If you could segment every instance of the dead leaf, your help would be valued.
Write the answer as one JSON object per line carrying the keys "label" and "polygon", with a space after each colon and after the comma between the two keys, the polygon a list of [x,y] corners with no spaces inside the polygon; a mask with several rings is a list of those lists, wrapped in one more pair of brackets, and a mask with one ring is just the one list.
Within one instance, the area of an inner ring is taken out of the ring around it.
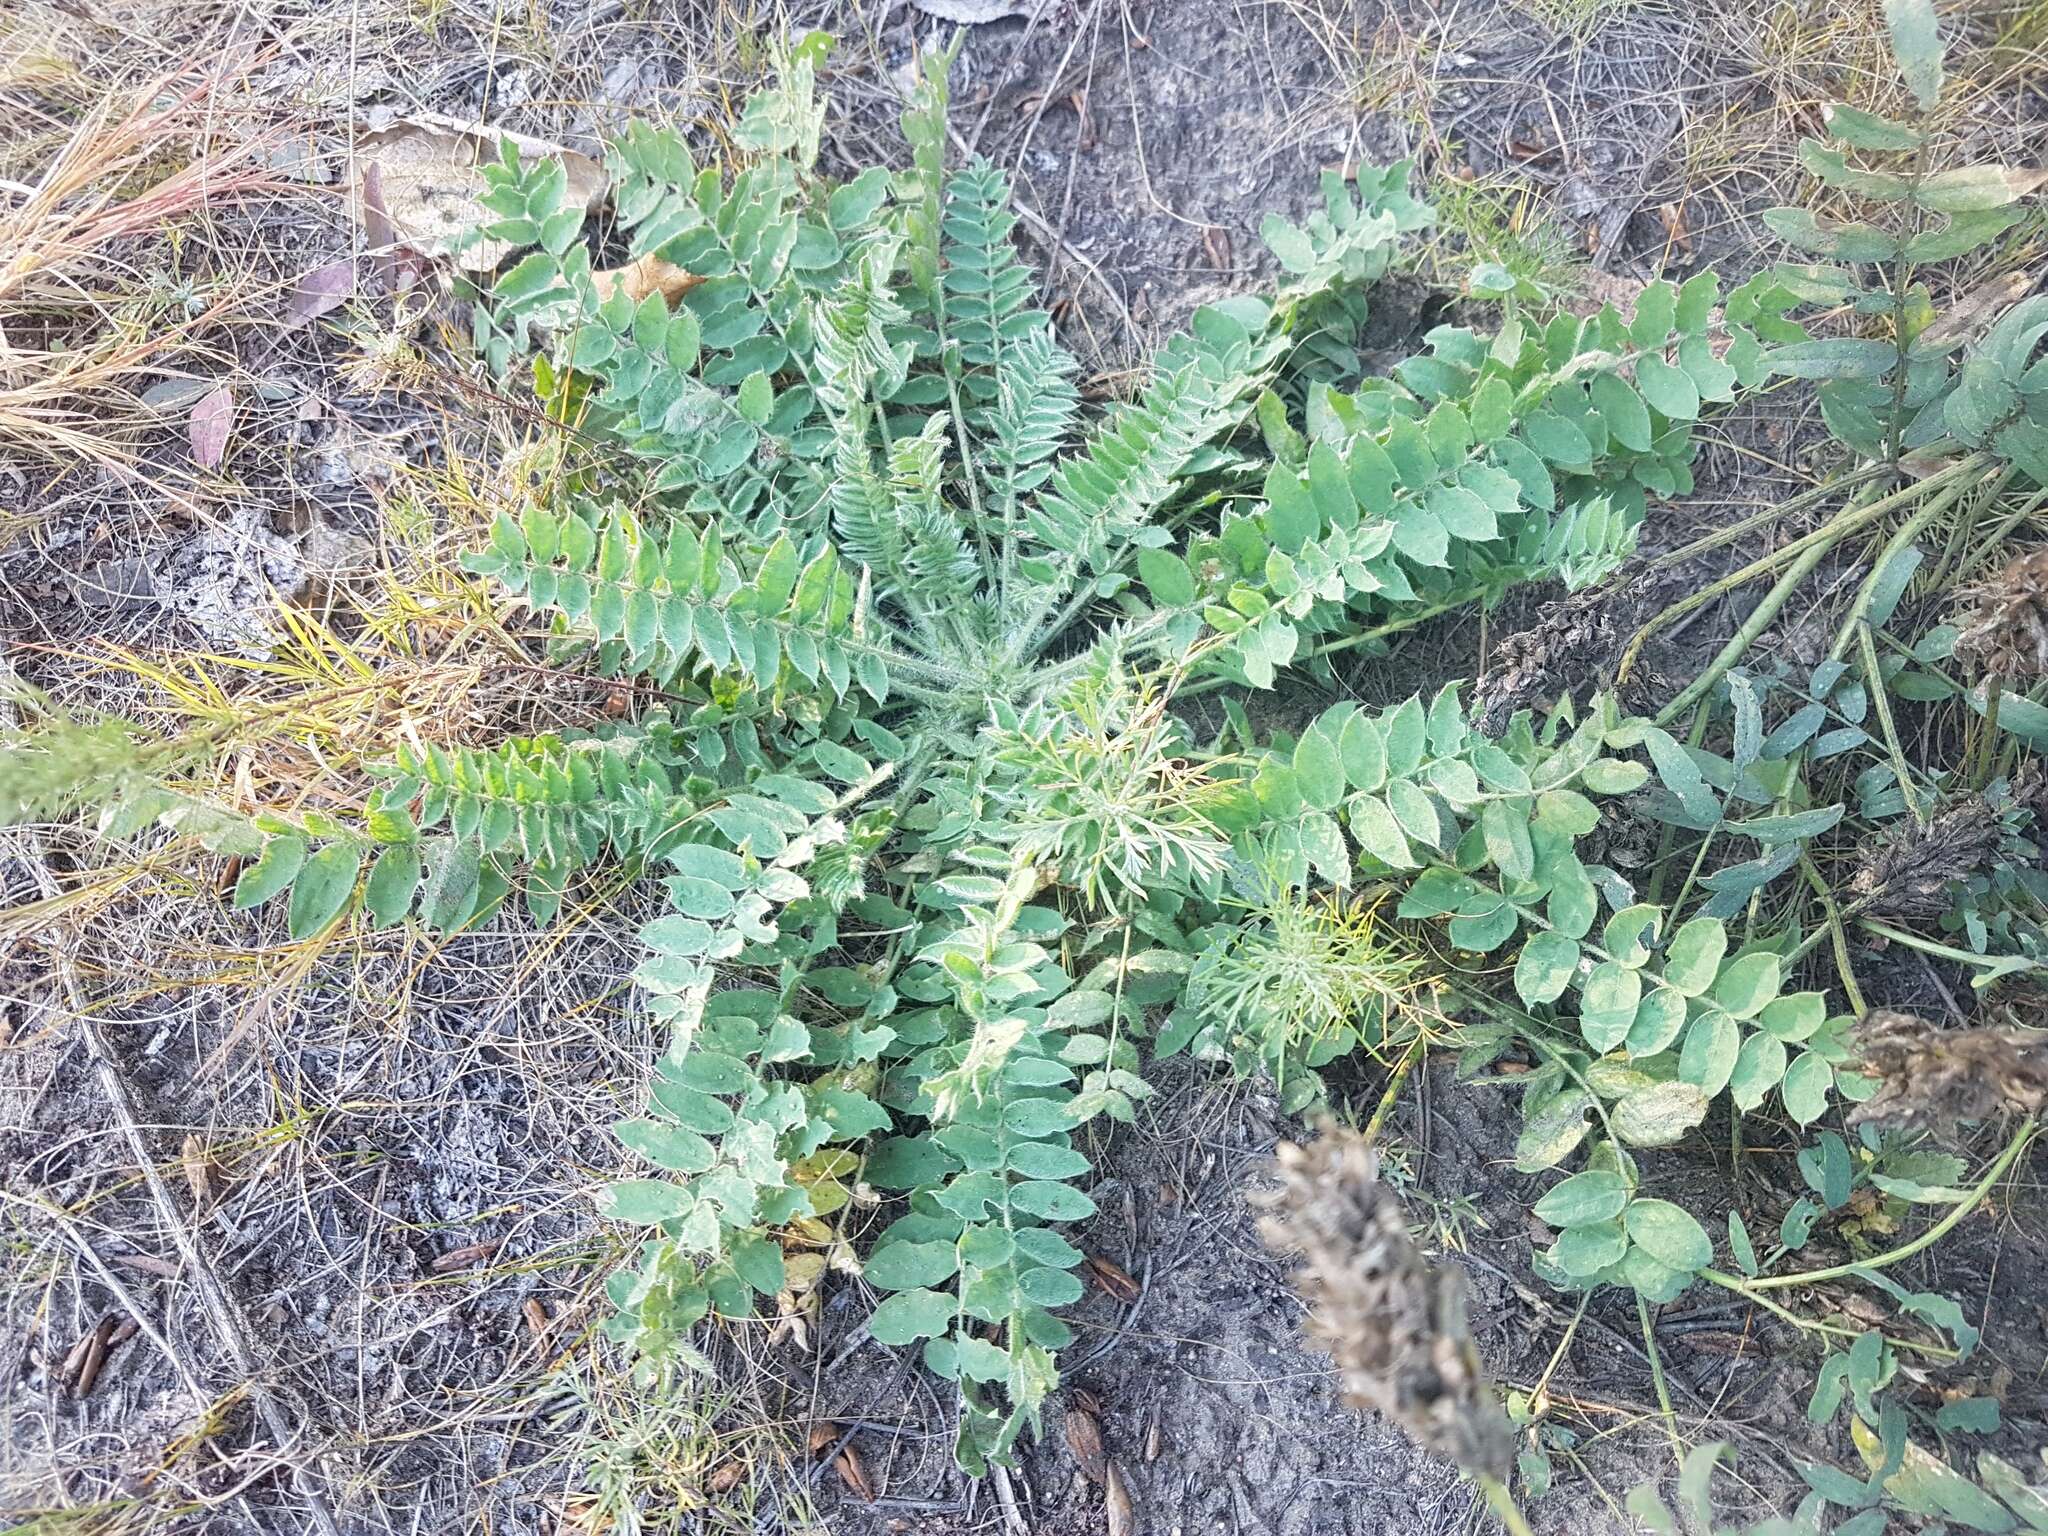
{"label": "dead leaf", "polygon": [[1094,1415],[1077,1406],[1069,1408],[1065,1416],[1065,1439],[1083,1474],[1092,1482],[1102,1484],[1107,1476],[1107,1466],[1100,1426]]}
{"label": "dead leaf", "polygon": [[222,462],[229,439],[234,407],[234,395],[230,386],[222,385],[209,392],[193,406],[188,423],[189,438],[194,459],[201,468],[212,470]]}
{"label": "dead leaf", "polygon": [[344,259],[326,265],[299,277],[287,304],[283,330],[294,330],[342,305],[353,293],[355,284],[353,259]]}
{"label": "dead leaf", "polygon": [[1140,1285],[1127,1271],[1108,1258],[1091,1253],[1086,1255],[1084,1261],[1090,1278],[1104,1291],[1121,1302],[1135,1301],[1140,1292]]}
{"label": "dead leaf", "polygon": [[181,1170],[192,1196],[196,1215],[204,1216],[213,1203],[214,1193],[212,1174],[213,1164],[206,1145],[197,1134],[188,1134],[182,1141],[180,1156]]}
{"label": "dead leaf", "polygon": [[103,1317],[83,1342],[83,1352],[72,1387],[72,1394],[75,1399],[82,1399],[90,1393],[104,1364],[117,1321],[114,1314],[110,1313]]}
{"label": "dead leaf", "polygon": [[1105,1513],[1108,1536],[1136,1536],[1138,1528],[1136,1507],[1118,1463],[1112,1461],[1108,1463],[1105,1484]]}
{"label": "dead leaf", "polygon": [[1143,1445],[1143,1459],[1148,1464],[1156,1461],[1163,1450],[1163,1432],[1158,1408],[1156,1404],[1148,1416]]}
{"label": "dead leaf", "polygon": [[1939,346],[1945,348],[1971,340],[1980,335],[2008,308],[2024,296],[2033,285],[2035,274],[2029,269],[2018,269],[1992,278],[1978,285],[1948,308],[1915,339],[1918,347]]}
{"label": "dead leaf", "polygon": [[486,1240],[459,1247],[437,1256],[430,1263],[430,1270],[436,1274],[445,1274],[466,1269],[477,1263],[491,1258],[502,1246],[502,1240]]}
{"label": "dead leaf", "polygon": [[815,1455],[828,1449],[838,1441],[842,1433],[841,1427],[831,1421],[816,1421],[810,1428],[807,1440],[807,1447],[811,1454]]}
{"label": "dead leaf", "polygon": [[522,1316],[530,1332],[537,1337],[543,1337],[549,1331],[552,1321],[544,1305],[537,1298],[528,1298],[522,1305]]}
{"label": "dead leaf", "polygon": [[1693,244],[1686,217],[1687,202],[1660,205],[1658,215],[1667,232],[1667,237],[1671,245],[1687,253],[1692,252]]}
{"label": "dead leaf", "polygon": [[615,288],[621,288],[636,305],[652,293],[658,292],[671,307],[681,297],[705,279],[651,253],[623,267],[598,271],[592,274],[599,295],[607,299]]}
{"label": "dead leaf", "polygon": [[875,1496],[857,1452],[850,1444],[843,1449],[835,1460],[834,1468],[847,1488],[865,1502],[873,1502]]}
{"label": "dead leaf", "polygon": [[587,156],[541,140],[434,114],[415,114],[387,128],[364,134],[356,143],[358,159],[365,163],[357,209],[367,234],[374,235],[378,220],[389,226],[392,238],[428,256],[452,254],[464,271],[483,272],[493,269],[512,247],[502,241],[481,239],[455,251],[459,238],[495,217],[478,201],[486,188],[476,168],[483,159],[495,155],[500,140],[509,138],[522,156],[561,159],[568,171],[568,200],[594,210],[604,197],[609,183],[601,167]]}
{"label": "dead leaf", "polygon": [[1210,225],[1205,228],[1202,239],[1203,248],[1210,266],[1218,271],[1230,271],[1233,256],[1232,245],[1227,231],[1220,226]]}
{"label": "dead leaf", "polygon": [[714,1468],[706,1480],[706,1490],[716,1495],[722,1495],[729,1492],[740,1482],[746,1471],[746,1462],[734,1458]]}

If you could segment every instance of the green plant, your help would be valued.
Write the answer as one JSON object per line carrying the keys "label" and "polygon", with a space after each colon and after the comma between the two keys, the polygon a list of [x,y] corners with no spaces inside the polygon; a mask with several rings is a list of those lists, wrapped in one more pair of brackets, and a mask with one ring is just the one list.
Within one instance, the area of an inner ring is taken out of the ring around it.
{"label": "green plant", "polygon": [[[1986,744],[2041,728],[2033,699],[1976,695],[1963,778],[1907,764],[1893,706],[1953,704],[1952,647],[1888,634],[1924,563],[1915,538],[1946,526],[1941,568],[1970,569],[2039,465],[2043,312],[2023,305],[1956,352],[1922,324],[1912,265],[1993,221],[1887,236],[1880,283],[1783,268],[1722,298],[1712,274],[1646,287],[1629,316],[1546,314],[1511,274],[1472,285],[1498,327],[1440,326],[1385,379],[1355,376],[1364,290],[1429,216],[1398,167],[1325,180],[1318,213],[1265,231],[1287,277],[1276,294],[1202,308],[1126,403],[1088,406],[1012,242],[1006,183],[987,163],[946,170],[943,64],[904,113],[909,168],[821,175],[820,38],[800,43],[736,125],[737,166],[698,165],[679,134],[636,124],[610,150],[611,201],[632,268],[670,276],[647,294],[600,272],[562,166],[505,155],[484,170],[489,236],[517,257],[474,306],[477,351],[502,375],[520,365],[577,448],[470,553],[471,602],[532,642],[524,666],[615,682],[624,718],[478,742],[396,740],[369,755],[359,801],[248,812],[204,788],[233,718],[160,743],[123,724],[41,712],[3,748],[8,820],[96,810],[109,836],[160,826],[238,860],[237,905],[281,901],[297,939],[355,922],[472,929],[516,896],[545,923],[591,871],[660,884],[633,978],[663,1037],[645,1112],[616,1128],[650,1172],[609,1185],[605,1209],[649,1233],[611,1281],[612,1331],[653,1379],[706,1365],[695,1331],[790,1289],[791,1257],[865,1186],[891,1203],[860,1272],[881,1299],[865,1326],[958,1388],[962,1466],[1003,1458],[1053,1388],[1081,1255],[1058,1228],[1090,1215],[1091,1122],[1133,1118],[1151,1056],[1185,1051],[1277,1077],[1291,1109],[1321,1093],[1319,1069],[1360,1048],[1396,1064],[1367,1143],[1429,1042],[1455,1043],[1469,1072],[1524,1051],[1517,1169],[1544,1175],[1582,1157],[1535,1205],[1556,1236],[1534,1265],[1566,1291],[1625,1286],[1646,1307],[1710,1283],[1845,1349],[1823,1379],[1875,1394],[1899,1349],[1943,1359],[1972,1347],[1953,1302],[1902,1290],[1893,1299],[1954,1344],[1859,1333],[1791,1311],[1773,1293],[1821,1277],[1871,1280],[1949,1228],[1892,1245],[1865,1219],[1852,1265],[1786,1268],[1816,1226],[1872,1190],[1909,1208],[1962,1176],[1913,1145],[1819,1130],[1801,1163],[1818,1198],[1784,1212],[1770,1253],[1728,1212],[1729,1273],[1700,1215],[1645,1192],[1639,1156],[1695,1136],[1720,1104],[1740,1155],[1744,1115],[1770,1109],[1804,1131],[1876,1090],[1851,1029],[1863,1005],[1844,937],[1896,883],[1838,902],[1826,879],[1864,833],[1933,826],[1936,797],[1990,791],[2000,841],[2031,831],[2022,783]],[[1649,499],[1691,489],[1692,428],[1708,407],[1781,377],[1825,379],[1828,419],[1866,460],[1829,489],[1842,509],[1701,597],[1771,574],[1778,582],[1711,665],[1652,716],[1602,693],[1489,722],[1457,683],[1377,711],[1337,703],[1292,736],[1254,732],[1242,699],[1282,677],[1336,683],[1336,658],[1530,580],[1595,588],[1631,554]],[[1742,665],[1754,639],[1831,549],[1889,527],[1821,666]],[[1957,926],[1994,976],[2035,964],[2037,884],[1976,869],[1899,922]],[[1808,337],[1790,310],[1830,292],[1893,336]],[[1222,693],[1236,749],[1198,741],[1182,700]],[[1920,157],[1894,202],[1936,212],[1960,194]],[[1618,817],[1651,823],[1658,854],[1633,871],[1606,850]],[[1880,238],[1780,220],[1858,261]],[[2030,1124],[1953,1209],[1966,1212],[2026,1150]],[[1816,171],[1869,194],[1868,173],[1816,149]],[[1850,1011],[1807,982],[1826,943]],[[1837,115],[1851,141],[1920,131]],[[1927,84],[1906,1],[1903,55]],[[1901,484],[1911,457],[1952,458]]]}

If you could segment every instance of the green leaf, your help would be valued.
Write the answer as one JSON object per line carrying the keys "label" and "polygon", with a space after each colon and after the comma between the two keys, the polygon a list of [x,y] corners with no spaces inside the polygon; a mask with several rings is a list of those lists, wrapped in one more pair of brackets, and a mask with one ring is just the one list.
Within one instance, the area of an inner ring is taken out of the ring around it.
{"label": "green leaf", "polygon": [[1596,1052],[1603,1053],[1613,1049],[1624,1041],[1634,1021],[1642,990],[1641,973],[1610,960],[1596,965],[1587,980],[1582,994],[1580,1026],[1582,1035]]}
{"label": "green leaf", "polygon": [[885,1347],[896,1347],[943,1333],[957,1314],[954,1298],[929,1289],[911,1289],[889,1296],[875,1310],[868,1322],[870,1336]]}
{"label": "green leaf", "polygon": [[1567,1227],[1558,1238],[1554,1251],[1559,1266],[1571,1277],[1582,1278],[1597,1274],[1620,1261],[1627,1251],[1628,1238],[1620,1220],[1607,1221]]}
{"label": "green leaf", "polygon": [[1701,407],[1697,386],[1687,374],[1657,356],[1646,356],[1637,360],[1635,384],[1644,400],[1672,421],[1689,422],[1697,419]]}
{"label": "green leaf", "polygon": [[958,1269],[958,1253],[955,1243],[948,1241],[896,1241],[879,1244],[864,1265],[861,1273],[876,1289],[902,1292],[935,1285],[951,1277]]}
{"label": "green leaf", "polygon": [[1565,992],[1575,974],[1579,960],[1579,946],[1562,934],[1546,930],[1532,935],[1517,961],[1514,976],[1516,990],[1524,1002],[1532,1005],[1553,1002]]}
{"label": "green leaf", "polygon": [[1048,1220],[1067,1221],[1081,1220],[1093,1214],[1096,1208],[1093,1201],[1084,1193],[1064,1183],[1041,1180],[1027,1180],[1011,1186],[1009,1194],[1011,1204],[1016,1208]]}
{"label": "green leaf", "polygon": [[1697,1219],[1681,1207],[1669,1201],[1653,1199],[1635,1199],[1628,1205],[1624,1218],[1629,1237],[1653,1259],[1669,1268],[1688,1273],[1696,1272],[1712,1263],[1713,1253],[1711,1241]]}
{"label": "green leaf", "polygon": [[1823,107],[1823,117],[1830,134],[1856,148],[1889,151],[1917,150],[1923,137],[1913,129],[1846,104],[1832,103]]}
{"label": "green leaf", "polygon": [[1304,733],[1296,747],[1293,762],[1297,786],[1302,797],[1311,808],[1322,810],[1334,809],[1345,794],[1346,780],[1337,744],[1321,731],[1313,728]]}
{"label": "green leaf", "polygon": [[1727,948],[1728,940],[1724,924],[1717,918],[1697,917],[1688,920],[1677,929],[1667,945],[1662,974],[1668,984],[1687,997],[1703,996],[1714,983]]}
{"label": "green leaf", "polygon": [[1731,1251],[1739,1268],[1748,1276],[1755,1277],[1759,1268],[1752,1241],[1739,1213],[1731,1209],[1728,1214],[1728,1232]]}
{"label": "green leaf", "polygon": [[1777,996],[1780,986],[1780,962],[1775,954],[1760,952],[1739,957],[1723,965],[1712,988],[1712,1000],[1733,1018],[1739,1020],[1753,1018]]}
{"label": "green leaf", "polygon": [[303,838],[289,834],[276,834],[266,840],[258,857],[244,868],[237,880],[233,900],[235,909],[248,909],[260,905],[288,887],[297,876],[307,857],[307,845]]}
{"label": "green leaf", "polygon": [[1624,1044],[1630,1056],[1639,1058],[1655,1054],[1665,1049],[1676,1039],[1686,1020],[1687,1006],[1685,997],[1672,987],[1660,984],[1646,991]]}
{"label": "green leaf", "polygon": [[695,1197],[684,1187],[666,1180],[646,1179],[630,1179],[613,1182],[605,1188],[604,1199],[607,1215],[616,1220],[649,1224],[669,1220],[682,1215],[695,1205]]}
{"label": "green leaf", "polygon": [[1718,1009],[1710,1009],[1695,1020],[1687,1030],[1679,1065],[1680,1078],[1696,1086],[1710,1100],[1728,1084],[1739,1054],[1741,1032],[1735,1021]]}
{"label": "green leaf", "polygon": [[1594,378],[1589,387],[1591,400],[1605,422],[1611,435],[1625,447],[1637,452],[1649,452],[1653,441],[1650,419],[1641,397],[1618,374],[1602,373]]}
{"label": "green leaf", "polygon": [[1784,1043],[1773,1035],[1760,1031],[1749,1035],[1743,1042],[1728,1083],[1732,1098],[1739,1111],[1748,1112],[1758,1107],[1782,1078],[1786,1069],[1787,1053]]}
{"label": "green leaf", "polygon": [[1932,111],[1939,101],[1943,83],[1943,49],[1931,0],[1884,0],[1884,9],[1893,48],[1902,76],[1923,111]]}
{"label": "green leaf", "polygon": [[493,296],[499,303],[510,304],[533,297],[547,290],[555,281],[561,269],[558,259],[543,251],[533,251],[497,280],[492,289]]}
{"label": "green leaf", "polygon": [[1826,1110],[1828,1094],[1834,1083],[1834,1070],[1828,1062],[1813,1052],[1802,1052],[1783,1073],[1781,1095],[1786,1109],[1802,1127],[1814,1124]]}
{"label": "green leaf", "polygon": [[1527,1121],[1517,1140],[1515,1164],[1516,1170],[1525,1174],[1541,1172],[1562,1162],[1584,1139],[1590,1128],[1585,1117],[1595,1104],[1592,1096],[1583,1092],[1574,1092],[1564,1096]]}
{"label": "green leaf", "polygon": [[420,891],[420,912],[423,921],[432,929],[450,932],[460,927],[474,911],[480,889],[481,861],[474,844],[439,837],[422,846],[427,872]]}
{"label": "green leaf", "polygon": [[1184,607],[1194,602],[1197,591],[1193,576],[1185,560],[1173,551],[1148,547],[1139,549],[1136,559],[1138,574],[1155,601],[1162,606],[1171,608]]}
{"label": "green leaf", "polygon": [[745,379],[736,394],[734,402],[735,408],[742,418],[758,426],[766,423],[773,411],[774,394],[771,382],[765,372],[756,370]]}
{"label": "green leaf", "polygon": [[1672,1145],[1704,1121],[1709,1101],[1697,1087],[1681,1080],[1646,1086],[1620,1099],[1609,1114],[1616,1135],[1631,1145],[1649,1147]]}
{"label": "green leaf", "polygon": [[1549,1190],[1534,1205],[1533,1212],[1538,1219],[1553,1227],[1566,1228],[1608,1221],[1619,1215],[1628,1203],[1630,1191],[1627,1181],[1618,1173],[1601,1168],[1572,1175]]}
{"label": "green leaf", "polygon": [[1836,337],[1784,344],[1765,353],[1766,364],[1772,373],[1801,379],[1882,379],[1898,362],[1898,350],[1889,342],[1843,337]]}
{"label": "green leaf", "polygon": [[361,864],[361,851],[355,844],[331,843],[307,859],[293,885],[287,922],[293,939],[304,939],[322,931],[337,917],[352,897]]}
{"label": "green leaf", "polygon": [[1275,213],[1268,213],[1263,220],[1260,233],[1264,242],[1288,272],[1298,275],[1308,273],[1315,264],[1314,246],[1308,235]]}
{"label": "green leaf", "polygon": [[381,930],[403,919],[407,913],[420,880],[421,862],[416,846],[409,844],[393,844],[382,850],[373,863],[364,887],[364,904],[372,920],[373,927]]}
{"label": "green leaf", "polygon": [[1418,867],[1405,835],[1385,802],[1374,796],[1362,795],[1353,799],[1349,806],[1349,818],[1351,829],[1365,851],[1394,869],[1410,869]]}
{"label": "green leaf", "polygon": [[670,1172],[689,1174],[706,1172],[715,1165],[717,1158],[711,1143],[702,1135],[683,1127],[648,1118],[615,1122],[612,1128],[619,1140],[630,1150]]}

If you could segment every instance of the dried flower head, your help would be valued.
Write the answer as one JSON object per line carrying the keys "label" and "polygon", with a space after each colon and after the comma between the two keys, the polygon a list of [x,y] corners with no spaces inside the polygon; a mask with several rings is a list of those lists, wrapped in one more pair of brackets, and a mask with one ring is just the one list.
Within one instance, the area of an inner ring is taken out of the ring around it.
{"label": "dried flower head", "polygon": [[2048,673],[2048,549],[2019,554],[1997,575],[1967,592],[1974,606],[1957,618],[1958,632],[1953,655],[1981,675],[2022,682]]}
{"label": "dried flower head", "polygon": [[1488,1383],[1467,1325],[1461,1273],[1431,1268],[1410,1238],[1399,1199],[1377,1179],[1377,1159],[1369,1144],[1355,1131],[1330,1129],[1308,1148],[1282,1143],[1276,1151],[1281,1187],[1263,1200],[1270,1213],[1261,1223],[1262,1237],[1274,1251],[1301,1258],[1293,1286],[1309,1307],[1304,1332],[1339,1368],[1344,1399],[1350,1406],[1379,1412],[1401,1426],[1417,1443],[1477,1475],[1501,1477],[1512,1459],[1513,1437]]}
{"label": "dried flower head", "polygon": [[1950,886],[1981,869],[1998,851],[2003,834],[1997,812],[1981,797],[1971,796],[1938,811],[1924,827],[1908,819],[1868,840],[1859,851],[1859,867],[1849,882],[1849,890],[1864,901],[1865,911],[1880,917],[1926,919],[1940,916],[1951,908]]}
{"label": "dried flower head", "polygon": [[1870,1011],[1857,1024],[1850,1038],[1860,1054],[1862,1071],[1880,1080],[1878,1090],[1850,1118],[1940,1129],[1960,1120],[1983,1121],[2015,1114],[2036,1114],[2048,1103],[2048,1033],[2015,1028],[1946,1029],[1910,1013],[1879,1009]]}

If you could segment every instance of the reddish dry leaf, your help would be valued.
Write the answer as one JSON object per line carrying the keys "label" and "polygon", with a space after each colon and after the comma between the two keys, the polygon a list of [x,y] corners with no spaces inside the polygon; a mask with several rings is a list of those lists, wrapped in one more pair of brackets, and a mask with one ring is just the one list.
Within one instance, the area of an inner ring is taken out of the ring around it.
{"label": "reddish dry leaf", "polygon": [[354,264],[352,259],[342,259],[301,275],[287,304],[283,328],[288,331],[296,329],[344,304],[354,292]]}
{"label": "reddish dry leaf", "polygon": [[1102,1484],[1107,1476],[1107,1463],[1099,1423],[1092,1414],[1078,1407],[1070,1407],[1065,1416],[1065,1439],[1083,1473],[1091,1482]]}
{"label": "reddish dry leaf", "polygon": [[1233,257],[1232,245],[1226,230],[1220,226],[1210,225],[1205,228],[1202,240],[1205,255],[1211,267],[1218,271],[1230,271]]}
{"label": "reddish dry leaf", "polygon": [[810,1452],[815,1455],[828,1449],[837,1442],[842,1433],[841,1427],[830,1421],[818,1421],[813,1424],[809,1431],[807,1444]]}
{"label": "reddish dry leaf", "polygon": [[1136,1506],[1119,1465],[1113,1461],[1108,1463],[1105,1484],[1105,1511],[1108,1536],[1136,1536],[1138,1529]]}
{"label": "reddish dry leaf", "polygon": [[461,1270],[492,1257],[502,1245],[502,1240],[488,1240],[459,1247],[441,1255],[431,1261],[430,1268],[434,1274],[445,1274]]}
{"label": "reddish dry leaf", "polygon": [[860,1458],[850,1443],[835,1460],[834,1468],[847,1488],[865,1502],[873,1502],[875,1496]]}
{"label": "reddish dry leaf", "polygon": [[229,440],[234,406],[234,396],[231,387],[222,385],[209,392],[193,406],[188,423],[189,437],[194,459],[202,469],[213,469],[221,463]]}
{"label": "reddish dry leaf", "polygon": [[1140,1292],[1140,1285],[1128,1272],[1108,1258],[1091,1253],[1086,1255],[1084,1261],[1090,1277],[1101,1289],[1119,1301],[1128,1302],[1135,1300]]}
{"label": "reddish dry leaf", "polygon": [[740,1481],[746,1471],[746,1465],[742,1460],[734,1459],[722,1463],[713,1469],[706,1481],[706,1487],[713,1494],[722,1495],[731,1491]]}

